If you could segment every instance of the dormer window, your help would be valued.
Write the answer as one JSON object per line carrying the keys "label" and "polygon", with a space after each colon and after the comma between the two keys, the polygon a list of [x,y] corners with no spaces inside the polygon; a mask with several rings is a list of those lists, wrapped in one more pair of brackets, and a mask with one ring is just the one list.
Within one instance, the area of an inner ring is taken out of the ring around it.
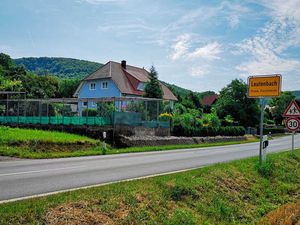
{"label": "dormer window", "polygon": [[90,83],[90,90],[96,90],[96,83],[92,82],[94,83]]}
{"label": "dormer window", "polygon": [[146,84],[145,82],[140,82],[137,87],[137,90],[142,91],[144,91]]}

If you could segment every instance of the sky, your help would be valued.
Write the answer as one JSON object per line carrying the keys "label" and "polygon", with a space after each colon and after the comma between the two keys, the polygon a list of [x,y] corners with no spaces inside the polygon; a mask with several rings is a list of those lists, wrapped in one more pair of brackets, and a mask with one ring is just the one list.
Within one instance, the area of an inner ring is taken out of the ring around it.
{"label": "sky", "polygon": [[235,78],[246,80],[249,75],[281,74],[283,79],[282,84],[282,90],[300,90],[300,0],[246,0],[240,1],[171,0],[0,0],[0,51],[9,54],[12,58],[49,56],[50,57],[68,57],[105,63],[111,60],[119,62],[124,59],[130,65],[148,68],[153,64],[159,75],[159,79],[191,90],[201,92],[209,90],[219,91]]}

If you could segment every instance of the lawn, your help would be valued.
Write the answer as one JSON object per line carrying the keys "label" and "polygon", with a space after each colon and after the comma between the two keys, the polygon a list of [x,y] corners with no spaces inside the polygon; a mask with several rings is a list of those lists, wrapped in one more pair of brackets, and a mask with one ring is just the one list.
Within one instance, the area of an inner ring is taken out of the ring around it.
{"label": "lawn", "polygon": [[269,224],[280,221],[284,224],[295,224],[300,221],[300,148],[293,153],[287,152],[268,155],[268,161],[265,167],[259,169],[257,165],[257,157],[214,165],[186,172],[133,181],[122,182],[100,187],[63,193],[44,197],[3,204],[0,208],[0,224],[191,224],[255,224],[259,222],[263,224]]}
{"label": "lawn", "polygon": [[[8,156],[22,158],[40,159],[45,158],[52,158],[73,157],[97,155],[101,155],[103,154],[101,142],[87,137],[68,133],[53,131],[47,131],[27,129],[13,128],[0,126],[0,156]],[[130,153],[141,152],[156,151],[182,149],[198,148],[229,145],[247,143],[256,142],[259,140],[252,138],[245,141],[236,141],[226,142],[208,143],[189,145],[178,145],[156,146],[121,148],[122,149],[114,148],[107,144],[107,150],[105,154],[111,154]]]}
{"label": "lawn", "polygon": [[82,142],[97,143],[97,141],[93,139],[87,137],[74,134],[67,133],[55,131],[47,131],[31,129],[17,128],[13,128],[2,126],[0,126],[0,144],[13,144],[33,142],[64,143],[75,143]]}

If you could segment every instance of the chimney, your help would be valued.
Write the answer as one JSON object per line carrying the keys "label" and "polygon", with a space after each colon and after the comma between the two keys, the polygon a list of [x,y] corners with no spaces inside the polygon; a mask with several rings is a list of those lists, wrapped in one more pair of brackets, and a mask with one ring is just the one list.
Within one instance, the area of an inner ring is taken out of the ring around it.
{"label": "chimney", "polygon": [[121,63],[122,68],[125,69],[126,69],[126,61],[124,60],[122,60]]}

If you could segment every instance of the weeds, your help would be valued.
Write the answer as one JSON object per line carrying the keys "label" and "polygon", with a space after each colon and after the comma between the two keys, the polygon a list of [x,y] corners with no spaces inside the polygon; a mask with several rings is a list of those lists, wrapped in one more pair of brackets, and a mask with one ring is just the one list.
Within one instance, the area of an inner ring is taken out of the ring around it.
{"label": "weeds", "polygon": [[[292,157],[288,152],[267,155],[271,163],[258,172],[257,166],[252,166],[257,162],[257,158],[239,160],[228,163],[215,165],[186,172],[140,180],[120,183],[94,188],[65,193],[39,198],[4,204],[0,206],[0,224],[45,224],[53,222],[63,224],[78,221],[82,224],[96,224],[100,223],[115,224],[182,224],[192,225],[197,224],[256,224],[260,221],[268,223],[274,221],[286,221],[290,224],[296,224],[300,221],[299,208],[300,171],[299,163],[300,149],[297,149]],[[279,205],[288,205],[282,209]],[[271,176],[272,180],[265,178]]]}
{"label": "weeds", "polygon": [[268,178],[272,176],[273,175],[274,165],[271,161],[266,161],[261,164],[258,161],[255,165],[255,168],[260,175],[266,178]]}

